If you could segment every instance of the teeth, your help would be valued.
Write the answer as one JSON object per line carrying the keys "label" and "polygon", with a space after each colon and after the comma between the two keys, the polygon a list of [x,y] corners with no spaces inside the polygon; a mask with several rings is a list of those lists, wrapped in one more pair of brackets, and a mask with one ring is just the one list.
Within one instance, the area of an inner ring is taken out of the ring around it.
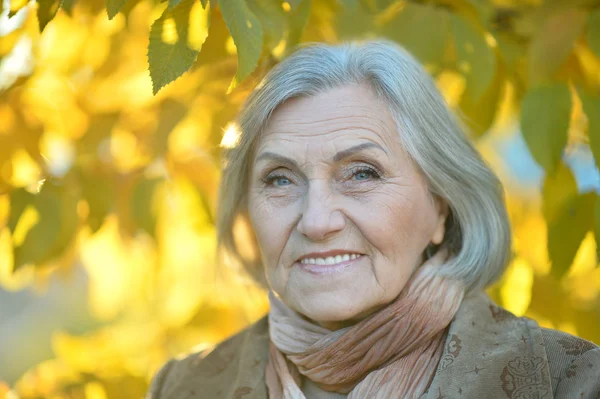
{"label": "teeth", "polygon": [[340,263],[344,261],[352,260],[358,258],[361,254],[345,254],[343,255],[331,256],[324,258],[305,258],[301,260],[301,263],[305,264],[328,265],[332,265]]}

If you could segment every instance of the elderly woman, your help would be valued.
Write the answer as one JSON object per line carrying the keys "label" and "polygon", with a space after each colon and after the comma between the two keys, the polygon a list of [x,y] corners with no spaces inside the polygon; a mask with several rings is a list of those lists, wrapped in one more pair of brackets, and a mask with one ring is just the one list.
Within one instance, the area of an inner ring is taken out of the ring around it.
{"label": "elderly woman", "polygon": [[250,222],[261,261],[246,264],[266,277],[271,307],[266,317],[216,347],[209,355],[193,354],[183,359],[169,361],[154,378],[148,397],[155,399],[196,398],[438,398],[600,398],[600,347],[566,333],[540,328],[534,321],[517,317],[492,303],[482,290],[501,275],[509,259],[511,234],[500,183],[465,136],[429,76],[412,57],[396,45],[385,40],[336,46],[314,45],[300,49],[273,69],[250,95],[239,117],[240,139],[228,152],[221,185],[218,225],[220,247],[239,257],[233,234],[234,222],[241,217]]}

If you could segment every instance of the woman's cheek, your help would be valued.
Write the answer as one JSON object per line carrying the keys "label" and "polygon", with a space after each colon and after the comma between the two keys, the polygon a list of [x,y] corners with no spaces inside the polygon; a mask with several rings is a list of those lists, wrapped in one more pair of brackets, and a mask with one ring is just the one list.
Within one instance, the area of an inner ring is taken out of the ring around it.
{"label": "woman's cheek", "polygon": [[280,188],[269,188],[264,191],[263,196],[265,204],[276,217],[280,217],[282,212],[295,205],[303,196],[303,190],[298,187],[284,187]]}
{"label": "woman's cheek", "polygon": [[249,204],[249,213],[252,226],[258,240],[259,245],[264,252],[264,243],[269,241],[266,239],[272,232],[268,230],[271,223],[272,212],[269,209],[268,203],[261,197],[254,197]]}
{"label": "woman's cheek", "polygon": [[254,200],[251,205],[252,206],[251,213],[252,224],[258,240],[258,243],[265,258],[266,263],[270,268],[274,264],[276,264],[282,249],[285,244],[283,241],[286,236],[285,232],[286,218],[289,214],[285,209],[277,206],[270,198],[260,197]]}
{"label": "woman's cheek", "polygon": [[272,225],[273,213],[269,206],[263,200],[257,204],[255,208],[254,223],[257,230],[258,237],[261,244],[267,242],[267,238],[273,233],[271,230],[273,227]]}

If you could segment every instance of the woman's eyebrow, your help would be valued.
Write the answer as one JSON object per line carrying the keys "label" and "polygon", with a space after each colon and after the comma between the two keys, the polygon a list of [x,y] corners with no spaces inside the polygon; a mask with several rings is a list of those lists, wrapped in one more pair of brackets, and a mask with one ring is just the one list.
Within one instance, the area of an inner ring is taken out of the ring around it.
{"label": "woman's eyebrow", "polygon": [[365,149],[372,148],[376,148],[382,151],[387,154],[387,152],[384,148],[377,144],[373,142],[368,142],[360,144],[351,147],[345,150],[339,151],[332,159],[337,162],[355,153]]}
{"label": "woman's eyebrow", "polygon": [[[350,156],[355,153],[365,149],[374,148],[378,149],[382,151],[387,154],[387,152],[384,148],[377,144],[372,142],[368,142],[353,146],[347,149],[337,152],[333,158],[334,162],[339,162],[341,160]],[[271,152],[265,151],[259,155],[256,159],[256,163],[263,159],[270,159],[278,161],[282,163],[290,165],[297,168],[297,165],[295,161],[287,157]]]}

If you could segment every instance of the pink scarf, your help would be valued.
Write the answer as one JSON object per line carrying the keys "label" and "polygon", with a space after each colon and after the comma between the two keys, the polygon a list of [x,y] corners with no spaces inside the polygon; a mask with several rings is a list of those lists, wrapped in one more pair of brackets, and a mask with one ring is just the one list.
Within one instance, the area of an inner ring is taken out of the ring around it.
{"label": "pink scarf", "polygon": [[426,263],[415,272],[397,299],[385,307],[354,325],[333,332],[306,320],[289,308],[270,292],[269,296],[271,307],[269,315],[270,350],[266,373],[266,382],[270,398],[305,399],[301,386],[302,376],[311,380],[324,390],[348,394],[348,399],[379,398],[420,398],[430,384],[442,354],[446,330],[459,307],[464,295],[464,285],[459,281],[438,276],[438,266]]}

